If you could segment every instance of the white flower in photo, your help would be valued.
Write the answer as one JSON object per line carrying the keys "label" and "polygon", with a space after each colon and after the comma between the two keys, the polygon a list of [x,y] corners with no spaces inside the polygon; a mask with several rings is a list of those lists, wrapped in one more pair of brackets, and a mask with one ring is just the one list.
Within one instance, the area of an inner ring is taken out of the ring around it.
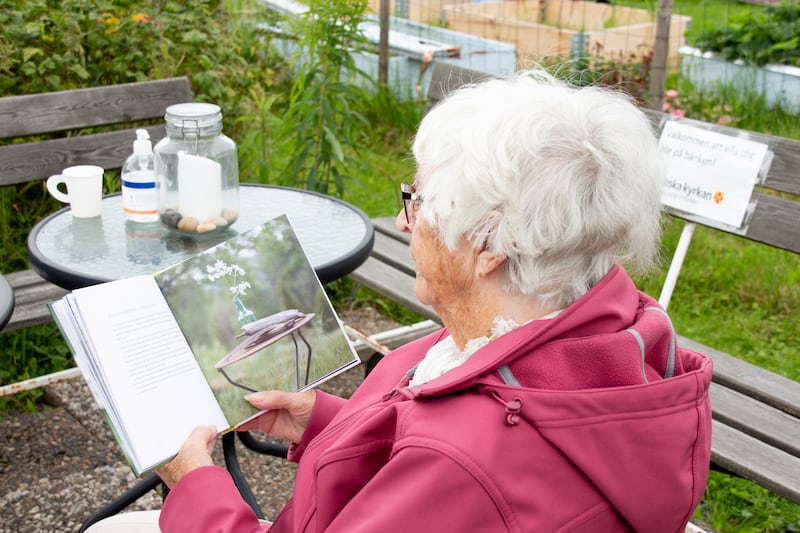
{"label": "white flower in photo", "polygon": [[215,281],[219,279],[223,279],[227,285],[230,293],[234,296],[244,296],[246,292],[252,286],[246,281],[240,280],[246,273],[244,269],[235,264],[229,265],[222,260],[217,259],[213,265],[206,267],[209,281]]}

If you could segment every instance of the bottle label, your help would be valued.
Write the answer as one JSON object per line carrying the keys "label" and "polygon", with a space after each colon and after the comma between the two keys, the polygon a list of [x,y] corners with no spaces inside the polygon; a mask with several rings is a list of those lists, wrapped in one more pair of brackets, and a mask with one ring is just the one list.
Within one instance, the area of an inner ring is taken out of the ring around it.
{"label": "bottle label", "polygon": [[122,183],[122,187],[134,189],[155,189],[155,182],[139,182],[123,180]]}
{"label": "bottle label", "polygon": [[149,222],[158,220],[158,199],[155,181],[152,174],[140,172],[132,172],[123,176],[121,189],[123,202],[123,208],[127,219],[140,222]]}

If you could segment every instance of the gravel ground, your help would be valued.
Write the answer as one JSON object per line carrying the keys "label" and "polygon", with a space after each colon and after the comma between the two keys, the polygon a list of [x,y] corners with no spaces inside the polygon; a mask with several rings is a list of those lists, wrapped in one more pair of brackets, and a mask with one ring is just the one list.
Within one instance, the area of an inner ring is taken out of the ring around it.
{"label": "gravel ground", "polygon": [[[0,532],[10,533],[78,531],[83,522],[94,512],[137,482],[126,463],[101,414],[81,377],[46,387],[45,394],[47,408],[34,413],[21,413],[2,421],[0,425]],[[265,515],[274,517],[290,497],[296,466],[283,460],[258,454],[239,445],[237,449],[239,461]],[[340,311],[341,320],[365,333],[374,334],[397,326],[369,307],[355,310]],[[363,364],[329,381],[320,388],[347,397],[363,379]],[[161,495],[154,490],[132,504],[129,510],[161,508]],[[219,443],[215,452],[217,464],[224,464]]]}

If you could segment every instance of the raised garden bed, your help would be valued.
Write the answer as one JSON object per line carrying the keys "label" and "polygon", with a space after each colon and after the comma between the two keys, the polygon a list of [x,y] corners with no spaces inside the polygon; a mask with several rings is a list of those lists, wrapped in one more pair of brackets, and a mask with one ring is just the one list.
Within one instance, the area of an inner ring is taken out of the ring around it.
{"label": "raised garden bed", "polygon": [[[627,60],[642,56],[643,48],[649,50],[655,42],[656,20],[655,14],[646,10],[578,0],[537,0],[463,3],[451,0],[434,0],[404,1],[394,0],[391,5],[392,13],[398,15],[403,11],[410,20],[445,25],[452,30],[516,45],[521,62],[541,60],[545,56],[566,56],[589,53],[620,58]],[[668,66],[677,71],[679,62],[678,47],[684,44],[684,34],[690,22],[690,17],[674,14],[671,19],[669,41]],[[372,9],[378,9],[378,0],[371,0]]]}
{"label": "raised garden bed", "polygon": [[800,113],[800,68],[786,65],[769,64],[762,66],[748,64],[741,60],[728,61],[711,52],[705,52],[696,48],[685,46],[678,49],[681,56],[681,75],[690,80],[695,87],[712,91],[721,84],[731,85],[745,92],[753,91],[764,96],[767,104],[771,106],[779,105],[786,111],[793,113]]}

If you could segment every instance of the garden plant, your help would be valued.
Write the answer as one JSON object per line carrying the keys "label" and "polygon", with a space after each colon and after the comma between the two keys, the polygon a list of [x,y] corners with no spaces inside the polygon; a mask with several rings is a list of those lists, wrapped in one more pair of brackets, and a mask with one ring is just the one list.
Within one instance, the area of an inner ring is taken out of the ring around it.
{"label": "garden plant", "polygon": [[785,1],[779,4],[765,6],[764,11],[751,11],[733,17],[724,25],[718,23],[704,27],[690,42],[693,46],[702,50],[715,52],[728,61],[741,60],[749,64],[761,66],[768,63],[784,65],[800,66],[800,3]]}
{"label": "garden plant", "polygon": [[[364,210],[369,216],[393,216],[399,208],[398,184],[414,175],[408,148],[424,102],[400,101],[379,87],[368,91],[354,81],[349,53],[362,42],[356,27],[364,6],[361,2],[312,0],[309,12],[291,28],[305,62],[280,55],[271,44],[276,18],[254,0],[179,2],[117,0],[0,0],[0,96],[51,91],[187,74],[197,100],[217,103],[223,110],[226,133],[238,143],[241,181],[286,184],[334,193]],[[745,354],[746,360],[796,380],[800,379],[800,359],[796,339],[800,337],[800,260],[795,255],[760,246],[705,228],[698,228],[669,310],[679,333],[730,353]],[[720,531],[800,531],[800,508],[751,483],[720,474],[713,474],[697,516]],[[714,93],[701,93],[675,75],[669,77],[668,111],[736,127],[800,139],[797,117],[767,106],[761,99],[722,87]],[[69,351],[53,323],[0,335],[0,383],[6,384],[74,366]],[[42,217],[60,207],[48,196],[42,183],[0,188],[0,269],[7,272],[28,268],[25,241],[29,229]],[[648,64],[643,60],[628,71],[610,62],[588,60],[580,77],[619,86],[646,102]],[[405,324],[419,318],[345,279],[326,287],[336,307],[371,304]],[[657,296],[683,223],[668,219],[663,240],[664,268],[639,281],[644,290]],[[2,399],[0,417],[9,416],[14,410],[46,408],[39,390]],[[689,0],[675,4],[676,12],[710,10],[710,4]],[[118,176],[109,175],[104,191],[118,191]],[[556,70],[577,80],[574,65]],[[732,2],[719,2],[728,13]]]}

